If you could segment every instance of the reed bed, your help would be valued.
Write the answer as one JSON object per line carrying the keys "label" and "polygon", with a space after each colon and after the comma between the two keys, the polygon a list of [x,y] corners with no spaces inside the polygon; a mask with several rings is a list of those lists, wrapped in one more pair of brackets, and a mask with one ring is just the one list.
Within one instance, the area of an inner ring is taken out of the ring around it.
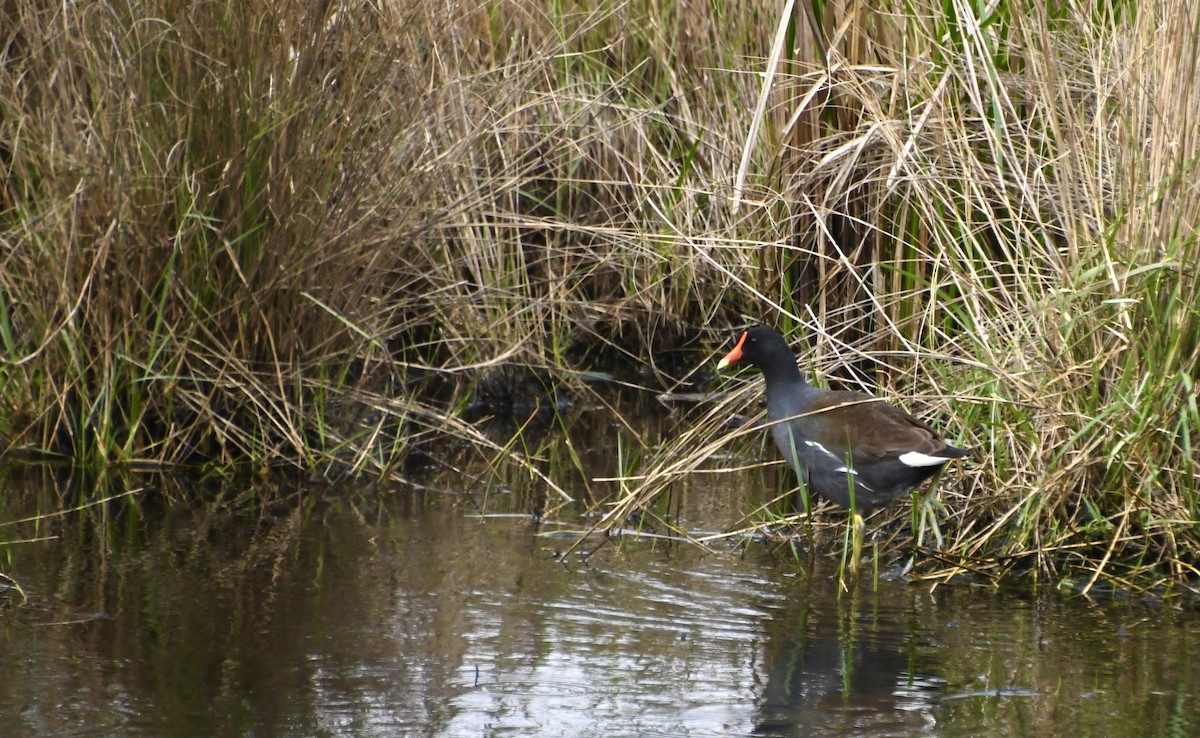
{"label": "reed bed", "polygon": [[[470,7],[434,0],[366,4],[288,0],[226,4],[123,0],[78,6],[13,0],[0,8],[0,428],[8,456],[58,456],[80,465],[292,466],[327,474],[394,475],[415,445],[446,437],[467,441],[488,457],[534,470],[551,490],[562,482],[461,417],[482,384],[504,375],[586,393],[580,370],[620,362],[641,366],[649,389],[671,389],[746,322],[763,320],[789,331],[821,382],[883,393],[928,417],[978,456],[943,481],[944,539],[925,576],[1029,574],[1074,586],[1196,587],[1198,530],[1196,215],[1198,9],[1180,0],[1092,7],[918,2],[882,9],[861,3],[667,2],[588,3],[499,0]],[[724,417],[752,406],[758,387],[740,380],[706,405],[694,427],[666,447],[639,449],[624,496],[607,507],[604,525],[617,525],[730,442]]]}

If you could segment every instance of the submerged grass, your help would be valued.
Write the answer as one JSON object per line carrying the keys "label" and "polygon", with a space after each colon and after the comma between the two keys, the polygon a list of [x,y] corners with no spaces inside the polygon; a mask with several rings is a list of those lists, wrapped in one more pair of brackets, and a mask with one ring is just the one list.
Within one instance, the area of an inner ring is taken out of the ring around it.
{"label": "submerged grass", "polygon": [[[647,387],[673,388],[743,322],[765,320],[801,339],[807,362],[829,383],[884,393],[926,416],[977,457],[942,479],[942,543],[925,559],[924,576],[1032,574],[1089,588],[1100,582],[1193,587],[1200,582],[1197,437],[1197,216],[1199,10],[1179,0],[1117,6],[1105,12],[1032,3],[913,3],[886,11],[855,3],[759,3],[592,3],[497,0],[467,8],[434,3],[196,3],[126,0],[77,6],[14,0],[0,9],[0,430],[10,455],[58,455],[80,465],[290,465],[326,474],[396,475],[414,448],[451,436],[540,478],[556,496],[568,491],[516,441],[494,440],[461,417],[490,376],[511,371],[521,384],[588,392],[580,370],[615,361],[641,366]],[[694,427],[661,449],[631,443],[612,471],[626,479],[603,524],[616,525],[731,442],[725,420],[754,401],[753,382],[708,403]]]}

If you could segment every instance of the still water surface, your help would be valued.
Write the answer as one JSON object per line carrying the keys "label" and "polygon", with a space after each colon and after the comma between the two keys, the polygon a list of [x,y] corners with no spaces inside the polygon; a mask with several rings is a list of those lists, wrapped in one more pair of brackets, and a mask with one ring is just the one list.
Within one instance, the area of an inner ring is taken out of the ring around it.
{"label": "still water surface", "polygon": [[[28,602],[9,592],[0,611],[0,736],[29,736],[815,736],[1192,736],[1200,734],[1200,616],[1189,602],[1082,598],[1074,594],[1014,593],[963,583],[936,588],[888,578],[840,588],[832,561],[796,562],[757,545],[720,544],[713,552],[671,541],[629,538],[603,545],[588,558],[560,556],[569,540],[517,513],[527,503],[518,496],[467,486],[457,491],[441,476],[446,492],[343,489],[304,493],[267,514],[156,507],[148,494],[39,523],[0,526],[0,540],[45,539],[0,546],[0,570],[22,584]],[[750,503],[732,491],[763,482],[747,476],[697,481],[674,502],[679,522],[696,530],[734,522]],[[0,523],[62,506],[60,487],[16,476],[5,479]]]}

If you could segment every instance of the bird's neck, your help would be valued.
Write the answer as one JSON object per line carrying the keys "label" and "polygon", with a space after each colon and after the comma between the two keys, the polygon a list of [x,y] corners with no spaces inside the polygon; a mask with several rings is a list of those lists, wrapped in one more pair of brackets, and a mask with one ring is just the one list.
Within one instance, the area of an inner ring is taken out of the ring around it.
{"label": "bird's neck", "polygon": [[805,395],[815,390],[805,379],[797,364],[793,361],[780,362],[763,367],[764,378],[768,388],[777,387],[781,390],[788,388],[795,388]]}

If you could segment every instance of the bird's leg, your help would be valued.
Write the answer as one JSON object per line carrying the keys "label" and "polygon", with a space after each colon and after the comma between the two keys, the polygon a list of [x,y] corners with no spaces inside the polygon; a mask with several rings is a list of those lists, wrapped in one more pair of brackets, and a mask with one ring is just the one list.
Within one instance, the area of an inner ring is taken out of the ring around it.
{"label": "bird's leg", "polygon": [[847,450],[843,468],[847,470],[846,476],[848,487],[848,497],[850,516],[848,523],[851,527],[850,534],[851,538],[850,545],[851,555],[850,570],[853,575],[857,576],[861,555],[865,523],[864,519],[857,509],[856,500],[856,474],[852,470],[852,451]]}
{"label": "bird's leg", "polygon": [[851,570],[856,576],[858,571],[859,563],[861,559],[862,546],[865,529],[865,522],[863,517],[855,510],[851,511],[852,540],[851,551],[852,555],[851,566]]}
{"label": "bird's leg", "polygon": [[918,511],[917,532],[916,546],[923,546],[926,527],[931,528],[939,550],[944,547],[944,541],[938,521],[937,508],[943,508],[937,498],[936,491],[943,469],[939,469],[934,475],[926,493],[922,494],[919,489],[914,491],[915,502],[920,502],[915,506]]}
{"label": "bird's leg", "polygon": [[841,563],[838,570],[840,591],[848,591],[847,573],[851,578],[857,578],[860,563],[863,533],[865,526],[864,518],[856,510],[852,510],[847,520],[845,537],[843,542]]}

